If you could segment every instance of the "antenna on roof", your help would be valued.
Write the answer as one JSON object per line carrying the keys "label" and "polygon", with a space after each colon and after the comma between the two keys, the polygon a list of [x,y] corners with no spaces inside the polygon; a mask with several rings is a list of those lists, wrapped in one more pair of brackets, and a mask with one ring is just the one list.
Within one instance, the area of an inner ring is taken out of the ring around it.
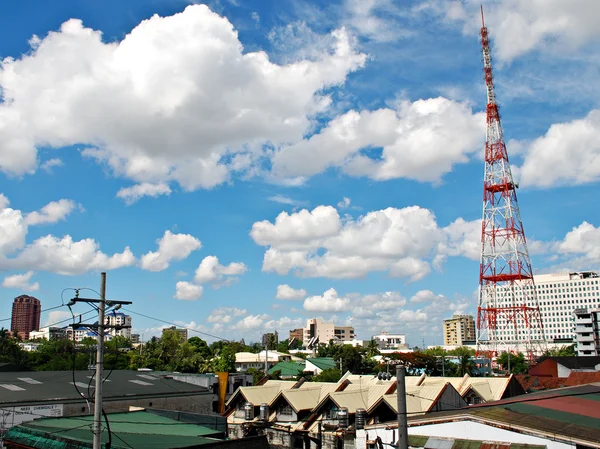
{"label": "antenna on roof", "polygon": [[483,7],[484,6],[480,5],[481,11],[482,27],[485,27],[484,16]]}

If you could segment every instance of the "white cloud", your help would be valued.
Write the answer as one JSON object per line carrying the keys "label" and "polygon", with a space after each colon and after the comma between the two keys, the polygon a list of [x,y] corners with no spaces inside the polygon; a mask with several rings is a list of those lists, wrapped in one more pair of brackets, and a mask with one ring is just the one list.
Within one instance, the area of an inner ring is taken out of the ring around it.
{"label": "white cloud", "polygon": [[327,313],[347,311],[351,301],[345,297],[339,297],[337,291],[332,288],[323,293],[321,296],[312,296],[307,298],[304,302],[304,309],[311,312],[325,312]]}
{"label": "white cloud", "polygon": [[254,223],[251,234],[255,242],[267,248],[263,261],[263,271],[272,271],[282,275],[292,272],[301,277],[356,278],[373,271],[387,271],[393,276],[409,278],[414,281],[420,279],[430,271],[428,259],[434,256],[438,246],[447,238],[437,224],[434,216],[430,211],[416,206],[400,209],[390,208],[371,212],[356,219],[347,219],[343,224],[336,210],[330,206],[319,206],[312,211],[304,210],[292,214],[280,213],[274,223],[263,221]]}
{"label": "white cloud", "polygon": [[269,331],[274,330],[278,331],[280,334],[280,340],[289,338],[287,332],[291,329],[302,327],[306,323],[300,318],[292,318],[285,316],[280,318],[267,321],[264,324],[264,328]]}
{"label": "white cloud", "polygon": [[407,31],[390,18],[396,14],[396,9],[391,0],[344,0],[344,14],[347,22],[356,32],[362,36],[377,42],[386,42],[393,41],[407,34]]}
{"label": "white cloud", "polygon": [[74,201],[65,199],[51,202],[44,206],[39,212],[35,211],[30,213],[25,216],[25,224],[30,225],[28,226],[50,223],[55,223],[65,219],[77,206]]}
{"label": "white cloud", "polygon": [[176,293],[174,296],[175,299],[184,300],[197,300],[201,298],[203,293],[203,287],[200,285],[196,285],[185,281],[181,281],[176,283]]}
{"label": "white cloud", "polygon": [[[438,97],[413,102],[400,100],[395,109],[381,109],[374,111],[350,111],[335,118],[318,133],[298,143],[281,147],[273,157],[273,174],[279,178],[304,178],[324,171],[330,167],[340,167],[351,176],[367,176],[376,180],[404,178],[422,181],[439,182],[444,174],[448,173],[455,164],[467,162],[473,153],[480,150],[484,138],[485,120],[483,113],[474,113],[467,104]],[[381,158],[376,160],[362,154],[361,149],[382,148]],[[321,150],[328,147],[328,151]]]}
{"label": "white cloud", "polygon": [[523,186],[535,186],[547,188],[554,187],[558,185],[578,185],[600,181],[600,109],[591,111],[586,117],[569,122],[554,124],[549,128],[545,135],[535,140],[529,145],[522,165],[519,169],[520,181]]}
{"label": "white cloud", "polygon": [[329,108],[331,99],[324,89],[343,83],[349,73],[363,66],[367,56],[356,52],[345,29],[332,31],[331,46],[314,55],[313,60],[300,60],[284,65],[272,63],[265,51],[245,52],[232,24],[203,5],[190,5],[182,12],[165,18],[155,15],[139,24],[120,42],[103,42],[101,32],[86,28],[79,19],[71,19],[43,38],[34,37],[31,51],[16,59],[3,60],[0,81],[6,101],[0,104],[0,170],[17,174],[30,173],[37,168],[37,146],[63,147],[75,144],[90,145],[81,153],[107,165],[115,174],[140,183],[178,183],[185,189],[211,188],[228,180],[233,170],[249,170],[263,143],[276,146],[300,140],[311,127],[313,117]]}
{"label": "white cloud", "polygon": [[302,201],[293,199],[283,195],[278,195],[280,194],[269,197],[268,200],[282,204],[285,204],[295,206],[299,206],[307,203],[305,202],[307,201]]}
{"label": "white cloud", "polygon": [[[64,326],[69,323],[65,322],[63,321],[72,318],[71,312],[59,310],[54,310],[49,312],[47,318],[44,323],[41,327],[47,327],[58,323]],[[75,314],[76,318],[79,315]]]}
{"label": "white cloud", "polygon": [[8,255],[24,247],[28,228],[27,224],[24,221],[23,216],[20,210],[16,210],[8,207],[9,201],[4,195],[0,194],[0,255]]}
{"label": "white cloud", "polygon": [[136,258],[127,246],[122,253],[116,253],[110,256],[100,251],[100,246],[94,239],[90,238],[74,241],[69,234],[61,238],[50,235],[35,240],[26,246],[15,258],[0,261],[0,268],[26,269],[51,272],[64,275],[75,275],[94,270],[111,270],[136,264]]}
{"label": "white cloud", "polygon": [[150,252],[142,256],[140,260],[142,269],[153,271],[162,271],[169,267],[170,262],[174,260],[182,260],[188,257],[194,251],[202,247],[200,240],[188,234],[173,234],[170,230],[166,230],[162,238],[157,240],[158,247],[158,251],[154,252]]}
{"label": "white cloud", "polygon": [[61,159],[57,158],[53,158],[48,160],[47,160],[40,165],[40,168],[48,173],[52,172],[54,167],[60,167],[64,165]]}
{"label": "white cloud", "polygon": [[338,209],[345,209],[349,207],[351,203],[351,199],[347,197],[343,197],[342,201],[338,202],[337,205]]}
{"label": "white cloud", "polygon": [[262,327],[265,322],[269,317],[268,315],[264,314],[262,315],[249,315],[238,321],[233,327],[235,329],[240,331],[258,329]]}
{"label": "white cloud", "polygon": [[413,303],[421,303],[430,302],[436,299],[436,296],[433,291],[429,290],[420,290],[414,295],[410,298],[410,302]]}
{"label": "white cloud", "polygon": [[209,283],[213,283],[217,285],[221,284],[234,282],[238,279],[235,276],[243,275],[247,270],[247,266],[243,263],[239,262],[233,262],[226,266],[220,264],[218,258],[215,256],[207,256],[202,260],[195,273],[194,280],[200,284]]}
{"label": "white cloud", "polygon": [[307,293],[305,289],[295,289],[286,284],[282,284],[277,286],[276,298],[282,300],[298,300],[302,299],[306,297]]}
{"label": "white cloud", "polygon": [[166,184],[162,183],[155,184],[149,183],[142,183],[126,188],[122,188],[118,191],[116,196],[123,199],[126,204],[133,204],[145,196],[156,197],[163,195],[170,195],[171,191],[170,187]]}
{"label": "white cloud", "polygon": [[[497,48],[498,58],[503,61],[509,61],[519,56],[538,49],[550,49],[567,53],[600,36],[600,31],[597,26],[600,15],[600,4],[595,0],[579,0],[575,2],[560,0],[501,0],[484,4],[486,22]],[[464,24],[464,31],[473,34],[478,32],[481,22],[479,11],[480,0],[467,0],[463,2],[441,2],[431,1],[430,6],[435,11],[444,10],[447,20],[454,21]]]}
{"label": "white cloud", "polygon": [[1,285],[6,288],[12,288],[30,292],[39,290],[39,284],[37,281],[30,285],[30,281],[35,272],[29,270],[27,273],[18,275],[20,274],[5,277]]}
{"label": "white cloud", "polygon": [[220,307],[220,308],[213,310],[207,319],[208,322],[215,323],[219,323],[226,324],[231,322],[236,317],[242,316],[247,314],[247,310],[234,307]]}

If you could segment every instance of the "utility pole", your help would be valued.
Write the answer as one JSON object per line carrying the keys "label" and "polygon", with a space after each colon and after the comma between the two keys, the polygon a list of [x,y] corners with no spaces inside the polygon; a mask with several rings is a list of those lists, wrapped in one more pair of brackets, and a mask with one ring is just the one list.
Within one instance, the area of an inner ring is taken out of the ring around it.
{"label": "utility pole", "polygon": [[511,371],[510,366],[510,349],[508,352],[508,373],[510,376]]}
{"label": "utility pole", "polygon": [[68,305],[71,306],[78,302],[83,302],[94,305],[98,310],[98,324],[87,324],[83,323],[73,324],[73,330],[80,328],[91,328],[96,330],[97,336],[97,347],[95,389],[94,398],[93,449],[102,449],[102,388],[104,380],[103,375],[104,347],[104,338],[106,329],[120,329],[132,327],[121,325],[109,325],[105,324],[105,316],[106,308],[114,307],[113,311],[115,311],[123,305],[128,305],[133,303],[130,301],[124,301],[106,300],[106,272],[101,272],[100,299],[79,298],[77,290],[76,297],[71,300]]}
{"label": "utility pole", "polygon": [[106,301],[106,272],[101,272],[100,301],[98,305],[98,319],[97,342],[97,354],[96,369],[95,388],[94,411],[94,417],[93,432],[94,436],[93,443],[93,449],[101,449],[102,443],[102,398],[103,374],[104,348],[104,325]]}
{"label": "utility pole", "polygon": [[398,425],[398,442],[397,449],[408,449],[407,415],[406,398],[405,375],[405,368],[399,364],[396,367],[397,391],[397,399],[398,413],[397,417]]}
{"label": "utility pole", "polygon": [[445,377],[445,357],[446,356],[442,355],[442,377]]}

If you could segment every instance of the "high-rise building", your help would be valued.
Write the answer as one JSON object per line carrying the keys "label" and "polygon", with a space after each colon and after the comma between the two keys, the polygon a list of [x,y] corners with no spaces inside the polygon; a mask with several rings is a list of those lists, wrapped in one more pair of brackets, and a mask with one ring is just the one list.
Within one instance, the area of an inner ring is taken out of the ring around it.
{"label": "high-rise building", "polygon": [[37,298],[26,295],[22,295],[15,298],[13,302],[11,324],[11,330],[13,333],[18,332],[22,338],[26,340],[29,339],[29,333],[33,330],[38,330],[40,326],[41,304]]}
{"label": "high-rise building", "polygon": [[327,344],[331,340],[347,341],[354,339],[354,328],[350,326],[337,326],[333,323],[326,323],[319,319],[307,319],[307,325],[303,330],[303,344],[306,346],[312,345],[318,339],[319,344]]}
{"label": "high-rise building", "polygon": [[452,318],[444,320],[444,345],[449,346],[462,346],[468,341],[473,342],[475,339],[475,325],[473,316],[469,315],[454,315]]}
{"label": "high-rise building", "polygon": [[266,333],[262,335],[262,346],[266,346],[268,344],[272,344],[276,345],[279,343],[278,336],[278,332],[276,331],[272,333]]}
{"label": "high-rise building", "polygon": [[575,336],[577,355],[580,356],[596,356],[600,355],[600,309],[597,308],[589,310],[586,308],[580,308],[574,310],[575,322]]}
{"label": "high-rise building", "polygon": [[132,320],[131,316],[127,315],[123,313],[110,313],[106,315],[104,321],[105,325],[116,326],[130,326],[126,328],[118,329],[110,328],[105,331],[106,334],[112,337],[121,336],[131,340],[131,328]]}
{"label": "high-rise building", "polygon": [[[591,271],[584,271],[580,272],[569,272],[535,275],[534,280],[540,307],[545,338],[547,342],[568,343],[575,337],[575,310],[585,308],[589,310],[600,308],[600,277],[598,273]],[[525,294],[520,286],[514,286],[514,290],[509,292],[507,287],[499,287],[497,294],[497,301],[502,304],[509,301],[512,296],[523,298]],[[501,331],[506,339],[514,339],[514,333],[518,330],[517,326],[506,326]]]}

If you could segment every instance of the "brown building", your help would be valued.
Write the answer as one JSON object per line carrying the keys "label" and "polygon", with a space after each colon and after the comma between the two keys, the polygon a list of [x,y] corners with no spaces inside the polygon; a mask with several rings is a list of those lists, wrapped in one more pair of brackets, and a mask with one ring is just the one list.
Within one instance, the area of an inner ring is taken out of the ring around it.
{"label": "brown building", "polygon": [[290,343],[294,338],[296,342],[298,339],[301,343],[303,340],[303,335],[304,329],[302,328],[298,328],[289,331],[289,339]]}
{"label": "brown building", "polygon": [[450,319],[444,320],[444,345],[451,346],[461,346],[467,341],[475,341],[475,329],[474,320],[471,315],[455,315]]}
{"label": "brown building", "polygon": [[37,298],[26,295],[22,295],[15,298],[13,303],[11,325],[11,331],[14,333],[18,332],[23,339],[27,340],[31,331],[39,329],[40,325],[41,303]]}

